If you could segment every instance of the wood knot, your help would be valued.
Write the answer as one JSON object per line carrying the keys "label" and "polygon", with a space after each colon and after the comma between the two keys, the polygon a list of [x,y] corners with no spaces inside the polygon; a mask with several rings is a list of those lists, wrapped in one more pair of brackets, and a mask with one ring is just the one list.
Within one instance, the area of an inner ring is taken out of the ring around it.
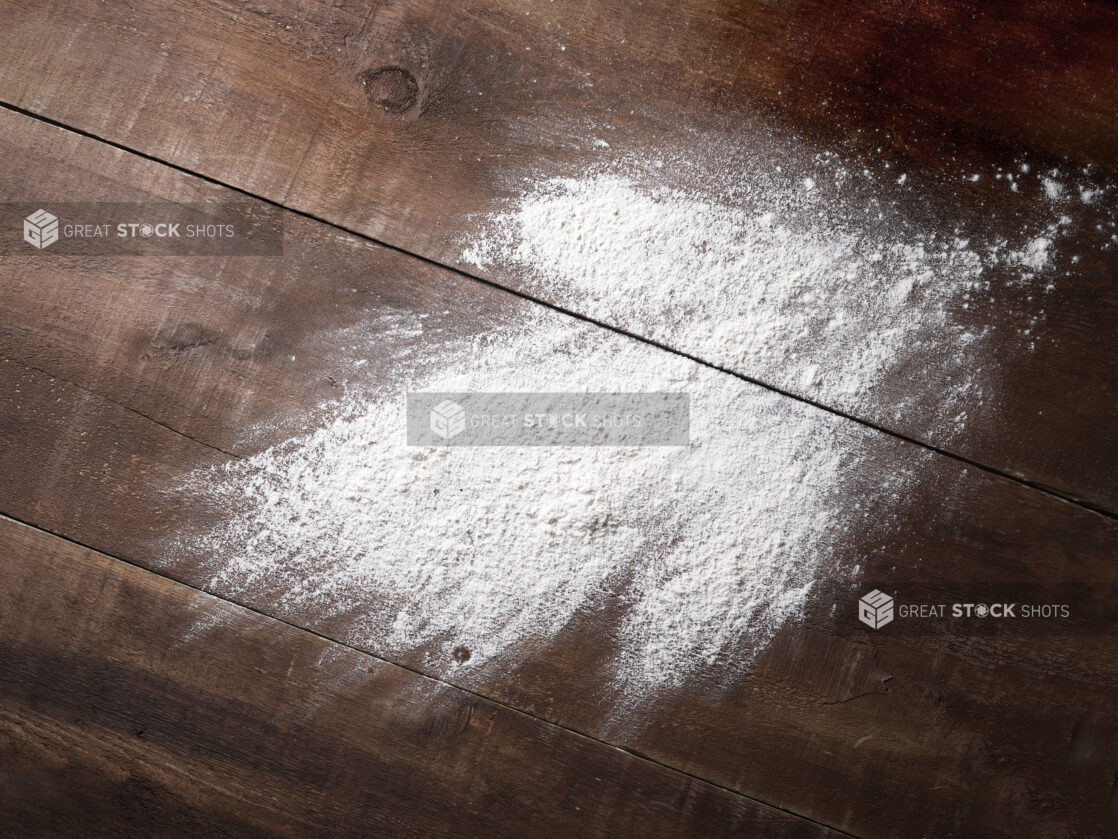
{"label": "wood knot", "polygon": [[376,69],[369,69],[360,74],[359,79],[370,102],[387,113],[395,115],[402,115],[412,108],[418,98],[419,90],[418,82],[412,73],[398,66],[389,66]]}
{"label": "wood knot", "polygon": [[199,324],[190,322],[176,324],[170,328],[162,328],[153,338],[147,351],[147,356],[179,357],[198,349],[207,348],[218,343],[220,337],[218,333]]}

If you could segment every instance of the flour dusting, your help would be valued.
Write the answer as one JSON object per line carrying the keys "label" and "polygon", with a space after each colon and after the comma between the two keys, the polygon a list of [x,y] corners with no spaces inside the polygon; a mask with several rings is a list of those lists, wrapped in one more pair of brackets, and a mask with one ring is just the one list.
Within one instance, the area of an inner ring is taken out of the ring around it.
{"label": "flour dusting", "polygon": [[[351,617],[349,641],[397,655],[422,649],[435,666],[475,667],[494,659],[524,656],[524,648],[557,635],[579,610],[594,610],[610,595],[622,603],[615,621],[618,681],[646,686],[681,682],[696,667],[713,664],[732,649],[735,667],[744,666],[778,629],[801,610],[819,570],[832,559],[834,535],[853,520],[841,514],[843,478],[856,462],[858,430],[841,420],[674,355],[546,312],[514,330],[488,334],[483,341],[437,348],[439,372],[401,384],[401,391],[351,398],[325,427],[224,467],[200,472],[191,483],[218,507],[239,513],[186,548],[219,558],[211,585],[217,590],[242,595],[263,589],[280,590],[284,609]],[[403,390],[417,388],[446,391],[535,391],[545,381],[549,390],[674,390],[691,394],[692,440],[688,447],[422,448],[405,446]]]}
{"label": "flour dusting", "polygon": [[[186,488],[209,501],[220,524],[177,545],[179,551],[210,558],[213,590],[239,598],[269,597],[271,607],[345,629],[343,641],[447,672],[523,662],[573,624],[591,622],[621,690],[678,685],[705,668],[740,674],[781,628],[801,614],[823,581],[850,582],[861,559],[843,551],[904,496],[906,476],[860,480],[866,446],[886,444],[854,423],[635,340],[520,302],[527,314],[470,339],[435,337],[424,346],[424,314],[386,313],[366,325],[383,352],[401,329],[410,339],[391,389],[356,388],[324,411],[322,426],[247,458],[194,474]],[[529,180],[505,210],[481,220],[463,258],[484,269],[516,270],[551,300],[835,406],[858,405],[905,365],[927,353],[947,362],[939,413],[949,432],[958,431],[993,383],[980,375],[984,336],[956,317],[997,282],[1027,284],[1050,269],[1066,219],[1058,214],[1022,225],[1018,239],[980,238],[911,220],[892,204],[866,204],[861,215],[832,197],[849,172],[837,166],[775,180],[742,175],[728,194],[651,185],[617,163],[579,177]],[[690,394],[692,438],[688,447],[424,448],[405,445],[405,394],[409,391],[678,391]],[[1070,191],[1047,175],[1042,194],[1065,203]],[[361,346],[355,332],[338,340]],[[889,182],[907,189],[904,173]]]}
{"label": "flour dusting", "polygon": [[[726,175],[733,188],[677,189],[654,185],[632,161],[602,165],[584,176],[529,181],[507,210],[480,220],[480,232],[464,245],[463,260],[479,269],[519,270],[529,291],[600,321],[618,325],[714,363],[831,405],[854,410],[882,402],[875,388],[912,358],[935,357],[950,383],[943,391],[939,420],[953,417],[962,403],[976,401],[993,382],[983,379],[981,336],[955,314],[1000,283],[1027,283],[1050,267],[1056,243],[1071,220],[1053,208],[1039,218],[1020,225],[1014,242],[987,233],[981,238],[911,219],[912,207],[871,198],[847,199],[842,196],[856,174],[832,159],[803,175],[779,180],[745,170]],[[1055,199],[1064,193],[1052,177],[1045,178],[1044,191]],[[948,427],[940,442],[961,429]],[[820,194],[825,180],[831,193]]]}

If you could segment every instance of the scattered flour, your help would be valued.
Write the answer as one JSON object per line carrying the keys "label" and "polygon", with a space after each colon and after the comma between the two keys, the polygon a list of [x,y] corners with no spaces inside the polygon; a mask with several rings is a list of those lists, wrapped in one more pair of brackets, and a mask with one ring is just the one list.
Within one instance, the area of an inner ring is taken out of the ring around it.
{"label": "scattered flour", "polygon": [[[417,659],[437,670],[516,665],[575,621],[593,621],[598,638],[613,637],[615,684],[622,689],[677,685],[705,667],[740,673],[781,627],[800,613],[822,577],[844,581],[863,558],[843,555],[844,533],[863,533],[879,500],[903,503],[905,475],[869,494],[857,477],[865,446],[885,444],[857,425],[677,356],[540,308],[513,327],[496,327],[472,340],[425,337],[423,315],[394,314],[368,324],[372,331],[405,329],[410,341],[392,391],[356,391],[332,407],[323,425],[244,460],[194,474],[187,488],[213,505],[218,527],[178,543],[178,551],[210,558],[213,590],[243,600],[270,597],[269,607],[345,628],[345,640],[373,651]],[[908,360],[935,350],[960,372],[943,394],[942,415],[961,427],[982,392],[970,368],[981,353],[982,335],[956,322],[952,310],[989,291],[991,270],[1024,281],[1049,268],[1062,223],[1043,221],[1014,242],[984,240],[918,226],[887,202],[854,210],[833,204],[826,191],[851,174],[839,169],[740,185],[739,200],[648,183],[615,164],[581,177],[530,181],[506,211],[485,219],[463,257],[482,268],[517,269],[550,300],[832,405],[856,405]],[[692,443],[682,448],[422,448],[405,446],[404,393],[418,391],[684,391],[691,395]],[[1044,182],[1049,197],[1065,195]]]}
{"label": "scattered flour", "polygon": [[649,168],[626,162],[606,164],[584,176],[529,182],[507,210],[481,220],[480,233],[464,245],[463,261],[485,271],[495,265],[520,271],[528,291],[605,323],[614,324],[767,383],[849,410],[881,404],[873,389],[907,361],[933,355],[952,368],[957,386],[944,392],[940,421],[957,415],[959,397],[974,398],[982,349],[953,312],[972,296],[988,292],[992,282],[1026,281],[1049,265],[1062,222],[1054,213],[1020,232],[1019,241],[978,240],[911,221],[911,208],[864,197],[853,202],[819,195],[823,181],[843,185],[855,176],[834,163],[783,183],[745,171],[731,175],[736,197],[732,202],[712,189],[683,190],[651,186],[638,174]]}
{"label": "scattered flour", "polygon": [[[842,488],[857,459],[861,429],[835,417],[676,356],[545,311],[533,321],[465,345],[436,348],[439,372],[401,384],[401,391],[351,398],[323,428],[192,478],[189,486],[225,513],[225,524],[178,548],[214,558],[214,590],[250,600],[259,591],[282,591],[281,608],[322,617],[348,616],[350,642],[390,654],[424,653],[434,667],[474,667],[492,660],[513,661],[560,632],[579,610],[595,610],[612,595],[624,603],[615,620],[618,684],[649,686],[677,683],[707,664],[742,667],[788,619],[799,613],[821,568],[831,563],[835,533],[853,520],[843,512]],[[403,390],[537,390],[544,381],[548,390],[675,390],[691,394],[692,440],[690,447],[486,448],[422,448],[405,446]]]}

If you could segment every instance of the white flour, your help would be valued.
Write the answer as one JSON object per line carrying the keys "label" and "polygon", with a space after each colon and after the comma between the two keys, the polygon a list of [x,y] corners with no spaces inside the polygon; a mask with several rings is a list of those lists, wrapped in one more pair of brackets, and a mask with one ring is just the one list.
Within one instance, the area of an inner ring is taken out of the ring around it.
{"label": "white flour", "polygon": [[[883,499],[903,499],[905,474],[867,494],[858,472],[864,447],[887,445],[853,423],[616,334],[540,309],[511,328],[498,327],[470,342],[433,338],[422,360],[411,356],[392,392],[353,391],[323,427],[247,459],[194,475],[190,488],[208,498],[225,522],[179,549],[212,557],[215,591],[249,600],[278,597],[281,611],[347,627],[344,640],[379,653],[410,657],[439,672],[524,661],[575,620],[594,626],[596,644],[612,647],[617,686],[645,689],[680,683],[705,667],[738,673],[805,604],[822,575],[843,580],[862,558],[844,552],[882,510]],[[821,197],[835,172],[805,172],[786,188],[745,181],[739,205],[673,189],[644,187],[621,171],[602,170],[582,178],[531,183],[508,211],[487,219],[465,256],[482,267],[516,267],[551,300],[833,404],[856,404],[903,362],[931,350],[951,358],[959,376],[944,389],[942,411],[959,428],[967,421],[959,403],[978,400],[983,383],[970,372],[983,340],[952,320],[953,308],[988,290],[994,266],[1023,283],[1048,268],[1062,221],[1044,222],[1015,242],[966,240],[886,218],[834,220],[844,212]],[[415,391],[672,390],[691,394],[693,443],[687,448],[417,448],[404,445],[404,392]],[[423,332],[423,315],[387,315],[367,327],[378,334],[378,353],[392,346],[392,331]]]}
{"label": "white flour", "polygon": [[[843,474],[854,465],[859,430],[841,420],[680,358],[558,315],[543,313],[517,328],[468,345],[432,348],[446,368],[428,379],[401,383],[401,391],[352,401],[337,419],[318,431],[197,477],[194,487],[210,496],[216,507],[242,513],[188,548],[220,559],[212,583],[216,590],[242,596],[279,589],[283,608],[327,618],[340,613],[352,617],[349,641],[392,655],[423,649],[429,664],[441,669],[524,655],[527,642],[547,642],[581,609],[594,609],[608,592],[619,592],[629,607],[616,626],[618,675],[623,683],[670,684],[732,649],[735,666],[742,666],[805,601],[820,565],[829,562],[833,535],[852,519],[839,515]],[[675,390],[692,395],[692,446],[685,448],[412,448],[404,445],[403,391],[408,388],[454,391],[538,390],[543,382],[548,390]]]}
{"label": "white flour", "polygon": [[[771,179],[736,175],[739,198],[731,205],[704,193],[643,186],[614,165],[580,178],[559,178],[531,184],[510,210],[482,221],[482,233],[466,245],[462,259],[484,271],[494,265],[519,268],[529,291],[605,323],[615,324],[717,364],[833,406],[855,410],[865,403],[881,404],[871,390],[905,360],[934,352],[949,361],[957,377],[975,387],[983,384],[975,373],[981,354],[975,335],[952,315],[953,308],[990,290],[992,269],[1000,270],[1003,281],[1026,280],[1045,270],[1064,221],[1055,213],[1013,242],[971,240],[911,224],[889,205],[853,206],[819,196],[819,183],[825,175],[840,185],[852,175],[832,162],[824,171],[776,186]],[[954,416],[959,390],[945,394],[942,417]]]}

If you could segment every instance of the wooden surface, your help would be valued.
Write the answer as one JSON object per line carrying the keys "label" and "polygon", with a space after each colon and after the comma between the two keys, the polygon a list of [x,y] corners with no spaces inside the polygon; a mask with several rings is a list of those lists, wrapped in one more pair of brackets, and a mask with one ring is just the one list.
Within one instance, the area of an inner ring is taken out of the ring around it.
{"label": "wooden surface", "polygon": [[[702,673],[682,690],[651,696],[635,718],[618,720],[601,694],[601,667],[621,610],[608,608],[583,616],[517,671],[464,671],[418,652],[400,662],[536,717],[517,725],[568,728],[656,761],[661,785],[603,796],[595,812],[628,819],[644,796],[696,822],[609,822],[616,836],[691,830],[722,836],[733,819],[770,818],[740,796],[762,801],[803,818],[765,824],[761,832],[815,830],[816,823],[859,836],[1107,836],[1118,813],[1114,784],[1118,731],[1114,710],[1118,655],[1112,604],[1118,594],[1118,522],[1104,516],[817,410],[820,426],[846,425],[864,463],[864,500],[872,499],[879,476],[910,472],[921,478],[907,503],[859,532],[840,560],[867,562],[863,577],[936,598],[1013,581],[1080,587],[1081,622],[1054,634],[871,634],[831,612],[850,615],[849,590],[824,591],[801,622],[784,630],[747,675],[728,684],[715,673]],[[428,316],[424,341],[436,342],[522,322],[535,304],[306,219],[288,216],[284,259],[4,257],[0,264],[0,441],[0,510],[51,532],[200,588],[211,584],[200,558],[166,552],[169,536],[206,526],[217,513],[180,492],[181,478],[195,467],[242,456],[316,423],[316,408],[336,387],[392,383],[415,361],[404,333],[370,334],[369,364],[359,374],[343,365],[335,335],[381,315]],[[26,117],[0,115],[0,170],[9,199],[127,200],[142,195],[186,202],[222,198],[224,189]],[[52,688],[62,710],[37,708],[36,726],[62,726],[54,753],[87,749],[111,765],[178,766],[179,757],[147,757],[72,722],[83,697],[104,689],[103,670]],[[418,810],[448,784],[447,801],[478,806],[455,761],[430,758],[415,788],[396,777],[385,801]],[[260,591],[242,604],[333,639],[349,637],[350,621],[283,606],[280,592]],[[238,809],[208,786],[185,797],[150,794],[174,824]],[[105,789],[88,768],[69,775],[31,766],[57,766],[49,750],[23,764],[39,785],[57,784],[61,801]],[[222,635],[205,670],[211,679],[273,649]],[[31,596],[3,612],[4,644],[40,626],[45,607]],[[182,627],[172,622],[165,633],[141,623],[136,640],[152,637],[130,666],[155,667]],[[197,720],[198,737],[225,737],[219,724],[194,717],[197,695],[188,691],[160,724],[167,730]],[[81,632],[117,607],[76,598],[57,608]],[[725,789],[690,813],[684,772]],[[98,580],[118,563],[87,552],[77,556],[95,569],[93,584],[72,577],[75,593],[103,590]],[[378,727],[395,717],[362,712],[343,695],[336,719]],[[333,691],[308,685],[304,693],[268,707],[281,717],[314,697],[329,704]],[[357,811],[323,791],[323,820],[357,818],[377,809]],[[515,764],[476,772],[496,789],[525,774]],[[553,811],[561,786],[541,788],[526,820]],[[369,696],[406,697],[400,674],[368,687]],[[49,656],[73,653],[49,623],[41,628]],[[443,711],[415,709],[411,727],[436,727]],[[140,587],[170,592],[170,584],[129,567]],[[291,654],[279,643],[265,674],[287,669]],[[13,560],[30,589],[51,578]],[[252,804],[263,830],[286,812]],[[415,830],[452,830],[445,809]],[[273,729],[254,729],[260,749],[279,748]],[[250,761],[240,784],[271,783]],[[102,700],[106,713],[132,713],[115,694]],[[551,835],[536,822],[512,820],[522,834]],[[128,803],[153,788],[144,782],[112,800]],[[4,689],[42,684],[21,670]],[[143,817],[105,805],[100,819]],[[272,431],[246,441],[245,428],[268,422]],[[105,638],[80,647],[90,655],[117,642]],[[555,833],[578,835],[578,822],[556,822]],[[136,676],[160,697],[173,688]],[[579,757],[555,757],[576,776]],[[386,833],[406,836],[411,822],[397,822]],[[344,790],[359,790],[363,779],[348,774]],[[297,763],[290,776],[316,771],[309,763]],[[242,724],[268,717],[245,709]],[[319,728],[301,733],[310,751]],[[472,821],[461,835],[490,830]],[[173,607],[150,605],[152,620]],[[493,824],[513,818],[500,808]],[[509,751],[525,736],[511,732]]]}
{"label": "wooden surface", "polygon": [[834,832],[382,661],[0,517],[0,549],[5,573],[0,602],[0,831],[9,836],[309,836],[490,837],[644,835],[690,837],[729,836],[827,837]]}
{"label": "wooden surface", "polygon": [[[574,174],[603,159],[593,145],[594,130],[607,137],[616,158],[660,146],[683,148],[697,136],[763,149],[840,150],[858,168],[907,172],[919,206],[943,228],[978,226],[994,238],[1011,232],[1036,200],[1007,194],[989,177],[971,185],[962,176],[1028,160],[1034,168],[1095,166],[1091,177],[1111,184],[1118,171],[1118,9],[1101,0],[1080,3],[938,2],[895,4],[840,2],[554,2],[532,9],[513,2],[268,3],[65,3],[8,5],[0,38],[0,100],[455,267],[474,215],[498,208],[528,176]],[[968,322],[991,329],[994,367],[1002,374],[998,398],[967,404],[968,433],[956,436],[937,414],[947,369],[931,357],[919,369],[899,368],[867,399],[830,405],[881,426],[1114,513],[1118,508],[1115,388],[1118,354],[1109,336],[1118,331],[1117,250],[1104,247],[1088,213],[1059,252],[1060,293],[1042,298],[1002,285],[967,310]],[[705,359],[709,348],[690,344],[661,323],[612,323]],[[495,265],[486,278],[580,310],[521,273]],[[761,377],[788,392],[803,393],[796,371]],[[1043,339],[1034,350],[1026,332],[1035,317],[1043,321]]]}

